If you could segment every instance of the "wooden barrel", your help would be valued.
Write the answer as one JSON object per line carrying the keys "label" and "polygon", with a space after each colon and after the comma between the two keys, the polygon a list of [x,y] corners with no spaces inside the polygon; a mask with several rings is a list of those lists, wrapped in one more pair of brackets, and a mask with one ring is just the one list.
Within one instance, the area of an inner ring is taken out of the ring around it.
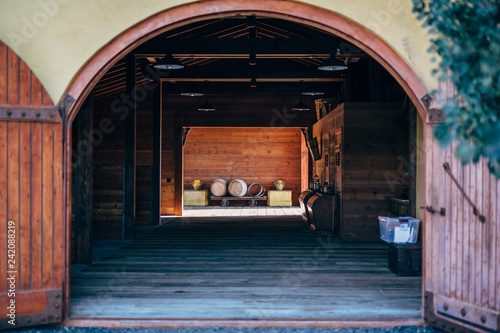
{"label": "wooden barrel", "polygon": [[240,197],[244,196],[247,192],[247,185],[243,180],[239,179],[235,179],[230,182],[230,183],[228,187],[228,190],[231,195]]}
{"label": "wooden barrel", "polygon": [[227,181],[223,179],[217,179],[213,181],[210,187],[210,189],[211,193],[215,196],[223,196],[227,195]]}

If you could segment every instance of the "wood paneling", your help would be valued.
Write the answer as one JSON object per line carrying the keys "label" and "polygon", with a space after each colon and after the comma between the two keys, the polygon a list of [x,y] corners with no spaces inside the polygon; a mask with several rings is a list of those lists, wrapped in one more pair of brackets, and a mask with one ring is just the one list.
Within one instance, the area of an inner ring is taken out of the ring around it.
{"label": "wood paneling", "polygon": [[[499,278],[500,256],[498,250],[500,246],[500,215],[499,204],[500,182],[489,173],[487,161],[481,160],[476,164],[463,165],[454,155],[455,144],[447,148],[442,148],[432,134],[434,126],[427,125],[426,133],[429,144],[424,151],[426,160],[426,177],[428,184],[425,201],[425,205],[439,211],[443,207],[446,211],[445,217],[437,213],[425,212],[426,223],[425,228],[425,288],[433,297],[449,299],[449,313],[442,308],[431,309],[437,313],[425,312],[430,324],[435,318],[448,330],[459,322],[470,329],[475,329],[470,324],[484,326],[494,330],[498,329],[498,325],[491,322],[491,315],[500,318],[500,287]],[[458,183],[477,208],[477,212],[485,217],[484,224],[474,213],[474,209],[467,201],[457,186],[443,168],[443,163],[448,163],[452,172]],[[471,309],[475,306],[475,311],[466,311],[466,315],[455,316],[463,309]],[[489,319],[483,323],[481,316]]]}
{"label": "wood paneling", "polygon": [[92,138],[88,138],[88,133],[93,133],[93,99],[90,95],[83,105],[77,116],[77,152],[75,170],[75,207],[74,205],[75,222],[74,228],[75,234],[75,239],[74,264],[92,264],[92,211],[93,199],[92,195],[93,179],[93,167]]}
{"label": "wood paneling", "polygon": [[153,129],[153,163],[151,173],[151,197],[150,195],[151,203],[151,224],[158,225],[161,223],[161,183],[162,147],[162,105],[161,101],[162,97],[162,88],[161,84],[156,86],[153,95],[154,100],[153,103],[153,123],[152,121]]}
{"label": "wood paneling", "polygon": [[152,166],[137,166],[136,183],[136,225],[151,225],[152,200],[151,201],[152,195],[151,191],[152,179]]}
{"label": "wood paneling", "polygon": [[254,182],[261,183],[268,189],[274,189],[274,182],[279,179],[283,179],[286,184],[285,189],[293,191],[292,201],[294,205],[298,205],[298,198],[301,188],[301,138],[302,134],[299,129],[273,128],[195,128],[190,131],[184,151],[184,187],[188,189],[192,188],[191,182],[195,179],[203,180],[205,189],[209,187],[212,181],[219,178],[229,181],[233,179],[242,179],[249,185]]}
{"label": "wood paneling", "polygon": [[[343,168],[342,185],[342,239],[346,241],[376,241],[380,239],[378,228],[378,216],[385,215],[385,196],[399,197],[408,182],[406,172],[409,164],[408,157],[408,122],[402,103],[350,103],[346,102],[323,118],[314,125],[313,136],[319,139],[326,133],[330,132],[330,146],[329,155],[332,156],[331,163],[334,163],[334,139],[333,130],[339,126],[343,126],[342,157]],[[316,168],[315,172],[323,182],[325,178],[324,155],[322,159],[315,162]],[[334,179],[333,168],[330,168],[330,179]]]}
{"label": "wood paneling", "polygon": [[[0,193],[0,227],[7,231],[7,221],[13,221],[16,226],[15,266],[7,268],[7,236],[4,232],[0,237],[0,248],[4,254],[0,259],[0,268],[17,272],[17,294],[23,299],[30,297],[30,293],[37,291],[45,297],[33,297],[33,302],[16,302],[17,321],[15,327],[21,327],[27,324],[25,315],[46,309],[46,293],[52,293],[54,289],[59,291],[58,312],[57,320],[53,314],[45,318],[46,323],[61,320],[61,306],[60,301],[63,279],[63,258],[62,254],[63,244],[62,193],[63,189],[62,178],[62,125],[58,123],[40,123],[25,121],[0,121],[0,155],[6,163],[0,164]],[[0,298],[2,302],[8,299],[5,277],[0,283]],[[7,318],[1,316],[0,327],[8,327]],[[36,325],[35,317],[31,318]]]}
{"label": "wood paneling", "polygon": [[133,239],[136,214],[136,139],[137,135],[136,120],[137,116],[136,107],[136,61],[133,53],[126,56],[126,91],[129,95],[128,98],[131,102],[127,104],[128,106],[128,114],[125,120],[125,158],[123,183],[124,193],[123,210],[124,208],[123,225],[123,239]]}
{"label": "wood paneling", "polygon": [[93,223],[93,233],[92,237],[96,239],[118,239],[122,238],[123,202],[123,165],[94,165],[93,204],[93,211],[92,215]]}
{"label": "wood paneling", "polygon": [[[182,126],[241,127],[306,127],[311,125],[314,121],[314,113],[293,111],[292,108],[298,101],[297,92],[282,94],[271,96],[261,96],[266,92],[258,90],[260,94],[255,93],[251,94],[245,91],[240,94],[218,94],[216,99],[209,99],[210,103],[217,109],[213,112],[199,112],[198,107],[203,103],[203,99],[169,95],[164,98],[164,110],[170,110],[175,112],[175,122],[177,126]],[[312,101],[306,99],[305,102],[312,105]]]}

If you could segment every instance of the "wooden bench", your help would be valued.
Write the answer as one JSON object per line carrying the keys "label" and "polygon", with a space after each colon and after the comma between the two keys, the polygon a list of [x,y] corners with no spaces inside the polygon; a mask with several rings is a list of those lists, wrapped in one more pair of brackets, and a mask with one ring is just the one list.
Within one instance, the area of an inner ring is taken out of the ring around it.
{"label": "wooden bench", "polygon": [[267,200],[267,196],[256,197],[248,196],[237,197],[233,196],[223,196],[225,197],[210,196],[210,200],[220,200],[220,205],[224,207],[225,207],[229,206],[229,202],[231,201],[235,201],[248,200],[248,205],[252,207],[254,207],[257,205],[257,201]]}

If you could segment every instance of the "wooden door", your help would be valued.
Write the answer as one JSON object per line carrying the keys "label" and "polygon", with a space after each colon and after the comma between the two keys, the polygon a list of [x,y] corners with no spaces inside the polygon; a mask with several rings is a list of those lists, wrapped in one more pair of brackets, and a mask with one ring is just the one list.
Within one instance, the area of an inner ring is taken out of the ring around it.
{"label": "wooden door", "polygon": [[486,161],[481,161],[475,165],[471,163],[465,166],[453,155],[454,147],[441,148],[432,133],[435,127],[435,123],[427,122],[424,135],[425,179],[424,250],[425,265],[424,274],[424,319],[428,324],[449,332],[491,332],[500,330],[500,182],[489,173]]}
{"label": "wooden door", "polygon": [[63,269],[64,265],[63,246],[63,153],[63,127],[59,116],[52,102],[35,76],[21,59],[4,44],[0,43],[0,255],[0,306],[3,310],[0,315],[0,329],[12,329],[25,326],[58,322],[62,320],[63,301]]}

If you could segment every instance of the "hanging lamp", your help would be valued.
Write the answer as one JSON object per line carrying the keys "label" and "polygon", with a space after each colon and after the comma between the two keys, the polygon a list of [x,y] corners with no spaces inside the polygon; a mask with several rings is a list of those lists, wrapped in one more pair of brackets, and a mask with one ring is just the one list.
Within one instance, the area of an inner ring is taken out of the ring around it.
{"label": "hanging lamp", "polygon": [[213,104],[208,103],[208,100],[205,100],[205,104],[204,102],[198,109],[198,111],[202,111],[206,112],[215,111],[215,108],[211,105]]}
{"label": "hanging lamp", "polygon": [[185,91],[181,92],[181,94],[182,96],[195,97],[203,96],[203,94],[200,90],[195,87],[193,80],[192,81],[190,87]]}
{"label": "hanging lamp", "polygon": [[318,68],[319,70],[328,71],[334,71],[345,70],[348,68],[344,62],[336,58],[337,57],[333,54],[332,54],[329,59],[327,59],[321,63],[321,64]]}
{"label": "hanging lamp", "polygon": [[292,110],[295,111],[309,111],[310,109],[305,103],[304,105],[302,98],[301,98],[299,103],[294,106],[293,106]]}
{"label": "hanging lamp", "polygon": [[173,70],[182,69],[185,67],[181,63],[170,54],[169,54],[157,61],[155,65],[154,64],[155,69],[164,70]]}
{"label": "hanging lamp", "polygon": [[206,101],[198,108],[198,111],[202,111],[207,112],[215,111],[215,109],[209,102],[208,104],[208,100],[204,100]]}
{"label": "hanging lamp", "polygon": [[318,89],[313,80],[312,84],[307,87],[306,89],[302,91],[302,95],[313,96],[325,95],[324,94],[324,92]]}

